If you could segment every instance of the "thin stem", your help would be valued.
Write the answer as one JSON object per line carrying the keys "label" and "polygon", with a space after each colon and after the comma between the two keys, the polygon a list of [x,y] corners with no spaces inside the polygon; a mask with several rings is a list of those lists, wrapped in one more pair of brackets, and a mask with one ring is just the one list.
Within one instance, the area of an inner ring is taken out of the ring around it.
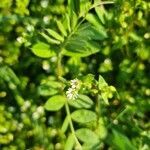
{"label": "thin stem", "polygon": [[82,147],[75,134],[75,132],[72,121],[69,107],[67,101],[65,105],[67,115],[68,117],[70,128],[73,135],[76,143],[79,148],[79,150],[82,150]]}
{"label": "thin stem", "polygon": [[83,23],[86,18],[86,16],[90,10],[101,5],[109,4],[113,4],[115,2],[109,1],[105,1],[107,2],[96,3],[98,4],[93,4],[84,15],[83,17],[82,15],[83,18],[78,24],[76,28],[76,29]]}
{"label": "thin stem", "polygon": [[62,57],[61,52],[59,52],[57,58],[57,76],[58,78],[62,76],[62,66],[61,61]]}
{"label": "thin stem", "polygon": [[100,97],[101,96],[97,95],[97,100],[96,98],[97,102],[96,111],[99,117],[101,114],[100,109],[101,111],[100,104]]}
{"label": "thin stem", "polygon": [[113,4],[115,2],[111,1],[105,1],[107,2],[102,2],[95,4],[92,6],[91,6],[89,10],[90,10],[101,5],[109,4]]}
{"label": "thin stem", "polygon": [[112,119],[114,120],[109,124],[108,125],[107,127],[110,127],[113,123],[113,121],[119,119],[123,114],[129,110],[129,107],[125,107],[115,118],[116,119]]}

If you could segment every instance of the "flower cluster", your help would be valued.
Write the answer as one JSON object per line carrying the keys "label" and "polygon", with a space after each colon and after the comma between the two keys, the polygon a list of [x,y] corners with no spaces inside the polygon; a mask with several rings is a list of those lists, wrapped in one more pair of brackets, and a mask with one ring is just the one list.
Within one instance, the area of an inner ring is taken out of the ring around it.
{"label": "flower cluster", "polygon": [[67,90],[66,95],[69,100],[73,100],[77,98],[78,96],[78,92],[80,88],[80,83],[78,79],[74,79],[70,81],[70,83],[71,87]]}
{"label": "flower cluster", "polygon": [[44,107],[42,106],[38,106],[40,107],[37,107],[35,112],[32,114],[32,118],[35,120],[36,120],[43,116],[44,114]]}

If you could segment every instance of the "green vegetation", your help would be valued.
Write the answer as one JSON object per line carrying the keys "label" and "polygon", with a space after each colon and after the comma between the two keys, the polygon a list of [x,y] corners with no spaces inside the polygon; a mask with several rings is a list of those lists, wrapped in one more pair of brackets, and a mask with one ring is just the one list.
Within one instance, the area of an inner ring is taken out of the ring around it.
{"label": "green vegetation", "polygon": [[112,1],[92,0],[1,0],[0,5],[0,150],[106,150],[150,150],[150,124],[149,120],[150,110],[150,20],[150,2],[147,0],[116,0]]}

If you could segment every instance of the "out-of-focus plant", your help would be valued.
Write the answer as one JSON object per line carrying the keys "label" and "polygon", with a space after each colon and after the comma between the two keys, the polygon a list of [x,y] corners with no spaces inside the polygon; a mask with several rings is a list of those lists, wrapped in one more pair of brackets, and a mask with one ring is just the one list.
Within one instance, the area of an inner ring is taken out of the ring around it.
{"label": "out-of-focus plant", "polygon": [[[2,0],[0,3],[0,149],[5,150],[27,149],[40,150],[49,150],[94,149],[112,149],[123,150],[130,149],[149,150],[150,144],[149,129],[150,125],[149,120],[150,96],[149,79],[150,74],[149,69],[150,60],[149,59],[150,54],[149,49],[150,30],[149,26],[150,8],[150,3],[146,0],[127,0],[125,1],[119,0],[112,1],[88,0],[25,0],[21,1],[17,0]],[[114,85],[118,91],[115,90]]]}

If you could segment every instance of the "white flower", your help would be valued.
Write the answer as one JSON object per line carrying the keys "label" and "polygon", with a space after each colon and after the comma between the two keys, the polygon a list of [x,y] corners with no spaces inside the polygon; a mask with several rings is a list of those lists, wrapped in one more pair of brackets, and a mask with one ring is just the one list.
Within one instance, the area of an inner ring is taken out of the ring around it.
{"label": "white flower", "polygon": [[39,119],[40,117],[39,113],[35,112],[32,114],[32,118],[35,120]]}
{"label": "white flower", "polygon": [[70,83],[71,87],[67,90],[66,95],[69,100],[73,100],[77,98],[78,96],[78,92],[80,88],[80,83],[78,79],[74,79],[70,81]]}
{"label": "white flower", "polygon": [[74,88],[78,89],[79,87],[79,80],[78,79],[74,79],[70,81],[72,83],[70,83],[72,88]]}
{"label": "white flower", "polygon": [[68,99],[71,100],[72,99],[73,100],[77,98],[78,96],[78,91],[74,90],[76,89],[69,88],[67,92],[66,93]]}
{"label": "white flower", "polygon": [[25,101],[22,107],[21,108],[22,113],[23,112],[27,111],[30,106],[31,106],[31,102],[29,101]]}
{"label": "white flower", "polygon": [[41,106],[37,107],[37,108],[36,112],[40,114],[38,115],[43,115],[44,113],[44,108]]}

